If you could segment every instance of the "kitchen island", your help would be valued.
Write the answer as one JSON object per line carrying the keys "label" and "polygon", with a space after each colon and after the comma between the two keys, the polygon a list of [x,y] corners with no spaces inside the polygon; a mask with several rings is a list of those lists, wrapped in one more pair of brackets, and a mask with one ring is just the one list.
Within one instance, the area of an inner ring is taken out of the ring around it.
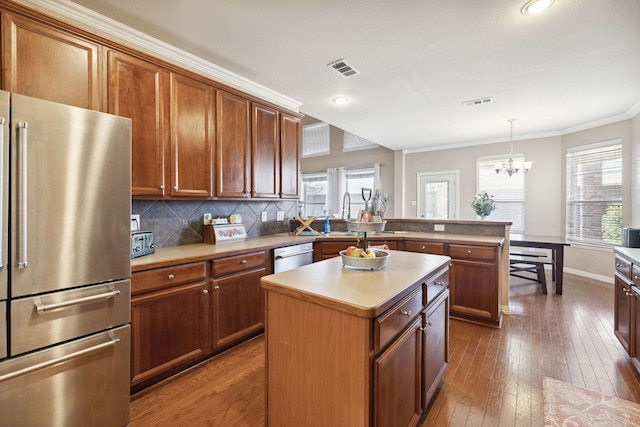
{"label": "kitchen island", "polygon": [[260,280],[266,292],[266,325],[267,425],[278,426],[348,425],[355,426],[417,425],[446,368],[448,357],[448,279],[449,257],[391,250],[388,265],[382,270],[359,270],[343,267],[341,258],[330,259],[278,274],[265,276]]}

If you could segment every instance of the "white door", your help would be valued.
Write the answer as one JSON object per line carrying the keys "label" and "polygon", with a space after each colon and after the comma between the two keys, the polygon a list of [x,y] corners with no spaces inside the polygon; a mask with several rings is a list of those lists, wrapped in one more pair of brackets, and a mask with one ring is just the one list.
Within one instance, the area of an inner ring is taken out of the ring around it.
{"label": "white door", "polygon": [[426,173],[418,173],[418,217],[426,219],[453,219],[457,218],[457,202],[458,196],[457,191],[458,171],[450,172]]}

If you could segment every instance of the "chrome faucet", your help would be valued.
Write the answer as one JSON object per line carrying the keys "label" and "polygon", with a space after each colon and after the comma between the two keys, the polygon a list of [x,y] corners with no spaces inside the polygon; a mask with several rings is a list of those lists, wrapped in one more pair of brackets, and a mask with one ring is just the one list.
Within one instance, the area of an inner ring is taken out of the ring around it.
{"label": "chrome faucet", "polygon": [[[346,191],[343,196],[342,209],[342,219],[348,219],[350,219],[351,215],[351,206],[350,195],[348,191]],[[347,211],[346,209],[347,214],[346,218],[345,217],[345,207],[347,207],[348,206]]]}

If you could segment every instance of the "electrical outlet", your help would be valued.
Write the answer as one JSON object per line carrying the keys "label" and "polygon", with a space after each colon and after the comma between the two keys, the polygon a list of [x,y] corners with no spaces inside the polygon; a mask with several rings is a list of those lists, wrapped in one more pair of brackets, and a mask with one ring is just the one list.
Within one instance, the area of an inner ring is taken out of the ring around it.
{"label": "electrical outlet", "polygon": [[204,213],[203,216],[203,224],[206,225],[210,224],[211,222],[211,214],[209,213]]}
{"label": "electrical outlet", "polygon": [[284,212],[282,211],[277,211],[277,221],[284,221]]}
{"label": "electrical outlet", "polygon": [[434,231],[445,231],[445,225],[443,224],[434,224]]}
{"label": "electrical outlet", "polygon": [[413,207],[417,206],[417,201],[413,200],[415,201],[411,201],[411,206]]}
{"label": "electrical outlet", "polygon": [[188,225],[188,219],[182,219],[182,225]]}
{"label": "electrical outlet", "polygon": [[262,222],[266,222],[268,218],[267,215],[267,211],[263,211],[261,215],[261,220]]}

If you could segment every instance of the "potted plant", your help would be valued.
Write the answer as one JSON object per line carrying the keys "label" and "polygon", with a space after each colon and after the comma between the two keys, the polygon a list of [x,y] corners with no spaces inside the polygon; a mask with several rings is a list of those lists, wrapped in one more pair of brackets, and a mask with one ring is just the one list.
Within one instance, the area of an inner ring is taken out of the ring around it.
{"label": "potted plant", "polygon": [[492,213],[496,209],[496,205],[494,200],[492,196],[489,196],[487,192],[481,192],[475,196],[472,202],[471,201],[471,206],[477,215],[483,219]]}

